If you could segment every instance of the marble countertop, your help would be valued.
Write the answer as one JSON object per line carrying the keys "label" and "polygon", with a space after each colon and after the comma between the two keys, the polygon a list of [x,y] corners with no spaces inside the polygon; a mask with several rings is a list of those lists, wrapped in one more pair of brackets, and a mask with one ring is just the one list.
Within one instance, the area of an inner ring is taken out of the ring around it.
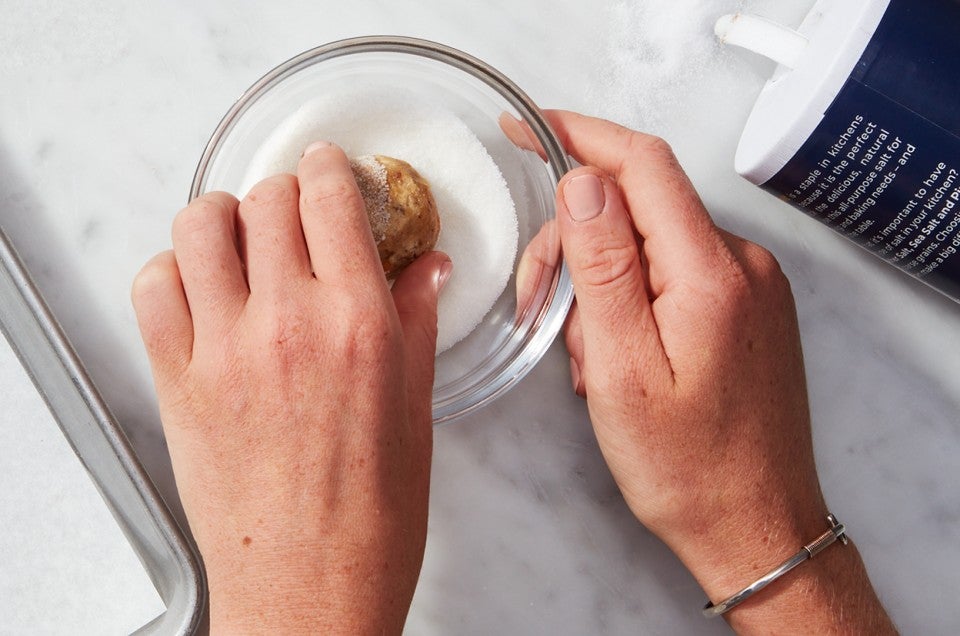
{"label": "marble countertop", "polygon": [[[0,41],[0,220],[156,484],[180,515],[146,361],[129,301],[130,281],[147,257],[169,246],[170,220],[185,203],[194,168],[208,136],[231,103],[266,70],[306,49],[342,37],[387,33],[430,38],[470,52],[508,74],[540,104],[600,115],[667,137],[719,224],[770,248],[779,258],[796,294],[806,358],[818,465],[828,503],[857,541],[882,600],[905,633],[946,634],[960,632],[960,611],[954,597],[960,574],[960,308],[739,178],[731,168],[739,131],[772,66],[714,44],[710,28],[717,15],[741,8],[796,24],[813,0],[555,0],[293,1],[270,3],[88,1],[4,3]],[[707,622],[698,615],[705,595],[675,557],[631,517],[603,463],[590,429],[584,404],[570,392],[566,354],[558,341],[531,375],[494,405],[436,431],[429,537],[423,572],[407,627],[412,634],[708,634],[728,631],[721,621]],[[0,599],[0,611],[8,617],[44,596]],[[20,404],[0,416],[2,427],[16,426],[24,409],[41,407]]]}

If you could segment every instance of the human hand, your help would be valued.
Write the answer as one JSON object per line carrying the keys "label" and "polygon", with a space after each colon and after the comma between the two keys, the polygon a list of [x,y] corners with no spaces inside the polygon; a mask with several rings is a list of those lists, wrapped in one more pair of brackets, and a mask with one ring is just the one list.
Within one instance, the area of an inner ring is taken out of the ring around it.
{"label": "human hand", "polygon": [[400,633],[415,587],[425,544],[432,435],[431,405],[438,293],[452,266],[447,256],[433,251],[402,271],[391,291],[386,283],[361,198],[347,160],[340,148],[323,143],[312,146],[299,163],[297,176],[280,175],[258,183],[241,203],[226,193],[209,193],[195,200],[175,218],[172,250],[158,255],[145,266],[133,284],[133,301],[153,372],[165,432],[184,509],[208,571],[212,632]]}
{"label": "human hand", "polygon": [[[575,390],[585,398],[601,450],[632,512],[682,559],[716,603],[765,574],[827,529],[826,510],[815,468],[803,364],[795,308],[788,282],[770,252],[715,226],[666,142],[607,122],[555,110],[546,114],[568,151],[584,166],[565,175],[557,190],[557,225],[578,300],[564,329]],[[873,608],[871,628],[889,627],[853,547],[831,549],[727,615],[738,630],[819,632],[864,627],[862,608]],[[500,120],[505,132],[522,147],[539,150],[528,130],[510,118]],[[835,591],[851,579],[855,593]]]}

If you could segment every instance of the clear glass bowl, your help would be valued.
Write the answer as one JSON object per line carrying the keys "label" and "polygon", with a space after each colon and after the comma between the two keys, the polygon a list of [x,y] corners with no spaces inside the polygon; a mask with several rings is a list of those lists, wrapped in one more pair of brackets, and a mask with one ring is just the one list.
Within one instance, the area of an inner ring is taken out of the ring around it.
{"label": "clear glass bowl", "polygon": [[[518,216],[519,243],[511,280],[481,324],[463,340],[437,357],[432,416],[436,424],[469,413],[497,398],[521,380],[543,356],[561,328],[573,297],[569,275],[559,256],[561,246],[549,226],[555,214],[555,189],[560,178],[571,168],[561,144],[535,104],[516,84],[482,61],[450,47],[419,39],[377,36],[337,41],[302,53],[270,71],[245,92],[222,119],[203,152],[191,186],[190,200],[205,192],[219,189],[239,195],[249,163],[259,148],[277,127],[305,102],[358,82],[401,87],[445,108],[463,121],[483,144],[504,176]],[[543,147],[543,156],[517,148],[500,129],[499,118],[505,112],[525,122]],[[515,276],[522,261],[524,266],[522,298],[519,302]]]}

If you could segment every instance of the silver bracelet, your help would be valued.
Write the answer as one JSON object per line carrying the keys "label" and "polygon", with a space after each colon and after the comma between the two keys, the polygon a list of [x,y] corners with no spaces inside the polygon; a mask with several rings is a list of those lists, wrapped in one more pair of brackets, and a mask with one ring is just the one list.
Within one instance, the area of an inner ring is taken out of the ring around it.
{"label": "silver bracelet", "polygon": [[812,558],[838,540],[845,546],[848,542],[843,525],[839,523],[834,515],[828,513],[827,518],[830,528],[812,542],[802,547],[799,552],[785,561],[775,569],[742,590],[717,604],[707,603],[703,610],[704,617],[710,618],[722,615],[743,602],[785,574],[805,561]]}

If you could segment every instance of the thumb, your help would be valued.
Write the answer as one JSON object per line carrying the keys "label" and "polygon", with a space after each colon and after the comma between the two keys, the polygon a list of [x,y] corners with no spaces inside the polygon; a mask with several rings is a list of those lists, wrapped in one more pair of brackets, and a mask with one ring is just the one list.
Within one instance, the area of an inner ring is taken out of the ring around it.
{"label": "thumb", "polygon": [[392,295],[402,329],[405,347],[407,380],[412,405],[427,409],[426,414],[429,420],[434,373],[434,364],[437,334],[437,303],[440,290],[452,271],[452,263],[446,254],[434,251],[424,254],[404,269],[396,279],[392,288]]}
{"label": "thumb", "polygon": [[634,357],[639,349],[641,363],[664,362],[665,358],[653,314],[641,263],[640,254],[635,228],[623,202],[616,181],[594,167],[583,167],[570,171],[559,183],[557,197],[557,215],[564,256],[570,269],[582,325],[585,368],[580,369],[583,374],[593,373],[588,367],[594,360],[603,365],[622,365],[624,354]]}

